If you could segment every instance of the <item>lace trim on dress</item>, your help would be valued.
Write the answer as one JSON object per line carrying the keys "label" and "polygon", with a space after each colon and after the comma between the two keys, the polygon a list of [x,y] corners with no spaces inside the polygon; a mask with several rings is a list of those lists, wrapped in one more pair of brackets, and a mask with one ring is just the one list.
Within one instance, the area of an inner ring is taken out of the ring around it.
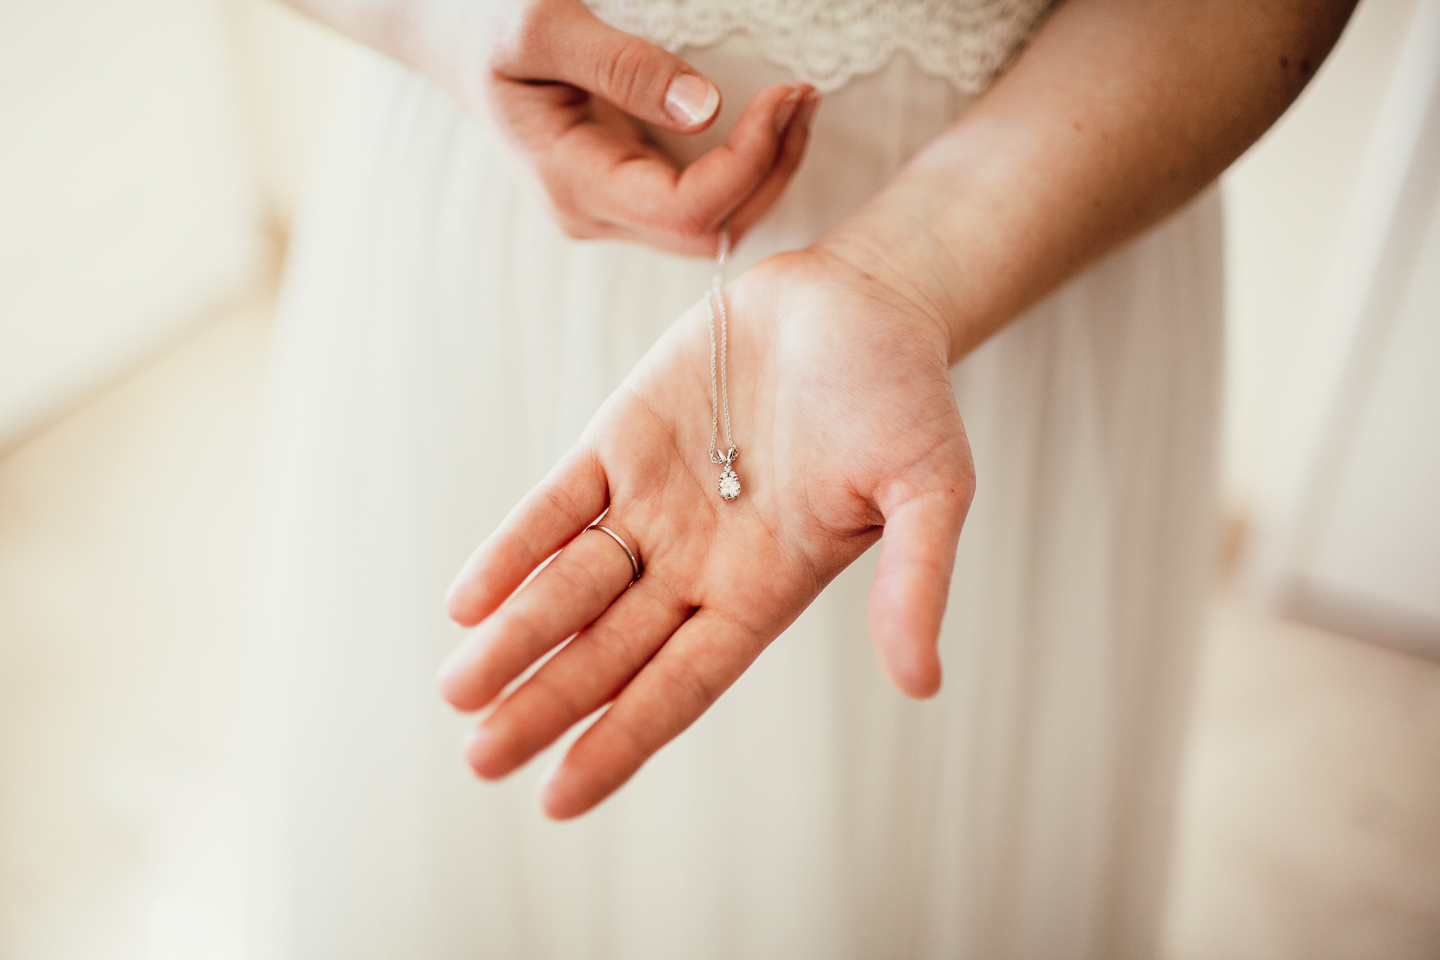
{"label": "lace trim on dress", "polygon": [[1017,54],[1058,0],[584,0],[588,7],[608,23],[678,53],[681,48],[710,46],[737,32],[750,36],[766,59],[791,71],[797,79],[824,91],[836,90],[853,78],[877,71],[897,52],[906,51],[922,71],[946,79],[962,93],[975,94],[986,88]]}

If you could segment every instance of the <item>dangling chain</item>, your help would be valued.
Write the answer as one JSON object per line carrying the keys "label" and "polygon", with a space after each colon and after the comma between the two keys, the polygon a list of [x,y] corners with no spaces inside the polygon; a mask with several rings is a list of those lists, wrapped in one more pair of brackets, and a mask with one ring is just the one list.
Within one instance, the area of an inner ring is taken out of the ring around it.
{"label": "dangling chain", "polygon": [[[715,272],[712,278],[712,284],[706,295],[710,344],[710,369],[712,408],[712,431],[709,444],[709,457],[711,462],[725,466],[719,480],[719,493],[727,502],[736,499],[741,491],[739,481],[731,465],[738,458],[739,452],[733,441],[728,400],[727,366],[728,322],[722,288],[722,271],[730,247],[728,225],[722,226]],[[717,385],[715,320],[717,304],[720,320],[719,373]],[[727,450],[723,453],[716,447],[722,408]]]}

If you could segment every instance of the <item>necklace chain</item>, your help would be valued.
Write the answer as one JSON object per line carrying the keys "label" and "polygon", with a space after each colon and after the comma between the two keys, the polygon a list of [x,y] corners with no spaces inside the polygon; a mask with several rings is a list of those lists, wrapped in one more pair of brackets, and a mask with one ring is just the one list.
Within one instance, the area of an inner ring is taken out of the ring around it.
{"label": "necklace chain", "polygon": [[[712,411],[712,430],[709,446],[709,456],[712,463],[728,465],[739,456],[732,437],[728,397],[727,368],[728,320],[722,290],[722,272],[729,249],[729,234],[727,225],[722,227],[716,265],[711,287],[706,296],[710,345],[710,368]],[[727,450],[723,453],[716,446],[722,409]],[[717,386],[717,362],[715,322],[717,304],[720,321],[718,380]]]}
{"label": "necklace chain", "polygon": [[[712,426],[708,455],[711,462],[724,466],[718,481],[718,493],[724,501],[733,501],[741,494],[741,484],[732,464],[740,455],[732,437],[727,384],[728,321],[722,286],[722,273],[729,246],[728,225],[722,225],[715,271],[710,289],[706,293],[710,347],[710,363]],[[716,446],[722,409],[726,448],[723,452]],[[720,320],[719,358],[717,379],[715,320],[717,308]]]}

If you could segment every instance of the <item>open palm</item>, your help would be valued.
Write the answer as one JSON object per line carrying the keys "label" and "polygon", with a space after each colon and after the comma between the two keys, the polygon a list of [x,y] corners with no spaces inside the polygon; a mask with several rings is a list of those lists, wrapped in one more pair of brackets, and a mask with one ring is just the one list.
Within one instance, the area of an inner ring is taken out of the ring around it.
{"label": "open palm", "polygon": [[[936,643],[958,537],[974,487],[969,449],[952,393],[940,324],[867,274],[823,253],[804,251],[768,259],[725,288],[730,317],[730,396],[742,494],[728,503],[716,491],[720,468],[710,462],[710,349],[703,302],[682,316],[599,411],[576,446],[471,558],[450,590],[450,614],[463,625],[479,625],[442,671],[442,693],[459,710],[478,710],[494,702],[515,679],[569,637],[573,639],[509,694],[476,728],[466,749],[470,764],[484,778],[504,777],[606,703],[611,707],[572,746],[545,782],[540,803],[549,815],[561,818],[582,814],[620,786],[657,750],[693,722],[811,602],[829,581],[885,533],[869,616],[881,663],[897,686],[911,696],[930,696],[941,682]],[[637,582],[622,548],[602,532],[581,533],[602,514],[645,565]],[[523,588],[516,589],[558,549],[561,553]]]}

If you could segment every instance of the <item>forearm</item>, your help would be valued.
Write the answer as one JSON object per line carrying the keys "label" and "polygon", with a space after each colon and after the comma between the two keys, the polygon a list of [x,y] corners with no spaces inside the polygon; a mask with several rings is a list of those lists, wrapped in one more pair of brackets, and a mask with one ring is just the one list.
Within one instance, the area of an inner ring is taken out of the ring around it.
{"label": "forearm", "polygon": [[951,128],[921,152],[889,186],[817,245],[885,279],[942,324],[952,363],[1092,261],[1181,206],[1212,181],[1272,124],[1300,92],[1339,36],[1354,0],[1288,0],[1270,5],[1236,0],[1070,0],[1053,15],[1015,65]]}

